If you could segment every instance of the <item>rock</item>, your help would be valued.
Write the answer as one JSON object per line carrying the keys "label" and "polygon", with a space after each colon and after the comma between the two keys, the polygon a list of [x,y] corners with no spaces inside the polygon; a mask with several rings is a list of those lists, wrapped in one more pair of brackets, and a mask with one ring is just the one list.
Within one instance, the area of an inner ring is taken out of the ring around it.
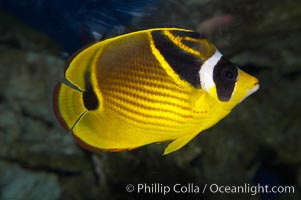
{"label": "rock", "polygon": [[[11,47],[1,48],[8,43],[3,42],[0,46],[0,69],[1,69],[0,78],[1,101],[0,108],[0,156],[7,159],[14,160],[34,166],[45,166],[59,170],[70,171],[76,172],[87,169],[91,169],[91,165],[81,150],[75,143],[70,134],[65,132],[57,125],[53,114],[51,100],[52,92],[55,82],[59,80],[63,73],[64,65],[64,60],[42,51],[38,51],[30,45],[23,45],[26,50],[9,46]],[[23,42],[28,43],[31,41],[24,41],[22,35],[30,34],[24,29],[14,40],[22,46]]]}
{"label": "rock", "polygon": [[33,172],[29,170],[23,169],[16,165],[6,162],[0,161],[0,178],[1,176],[0,183],[0,199],[6,200],[8,199],[21,200],[25,199],[32,200],[37,199],[54,200],[58,200],[60,196],[60,191],[61,193],[59,182],[57,176],[54,174],[42,172]]}

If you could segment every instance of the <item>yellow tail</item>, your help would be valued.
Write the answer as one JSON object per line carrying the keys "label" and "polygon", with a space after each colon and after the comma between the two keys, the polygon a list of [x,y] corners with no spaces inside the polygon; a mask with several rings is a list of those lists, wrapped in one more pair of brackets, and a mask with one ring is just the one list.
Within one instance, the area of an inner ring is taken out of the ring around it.
{"label": "yellow tail", "polygon": [[[53,95],[53,104],[54,112],[60,124],[67,130],[71,130],[85,112],[95,107],[97,99],[95,100],[96,97],[92,88],[91,77],[91,67],[97,61],[95,55],[101,51],[101,44],[101,43],[92,44],[89,48],[84,48],[75,53],[72,58],[68,60],[65,71],[65,76],[66,80],[69,84],[68,85],[64,83],[60,82],[56,85]],[[90,109],[90,103],[93,106]],[[88,102],[92,100],[92,103]]]}
{"label": "yellow tail", "polygon": [[67,130],[71,130],[80,118],[87,110],[84,105],[83,96],[83,92],[82,92],[71,87],[63,83],[59,82],[56,86],[54,91],[53,98],[53,104],[54,112],[60,124]]}

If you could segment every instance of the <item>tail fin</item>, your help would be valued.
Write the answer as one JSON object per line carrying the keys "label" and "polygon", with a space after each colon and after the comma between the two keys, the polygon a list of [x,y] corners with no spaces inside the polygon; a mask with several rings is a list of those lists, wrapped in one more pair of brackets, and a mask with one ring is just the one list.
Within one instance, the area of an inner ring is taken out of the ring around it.
{"label": "tail fin", "polygon": [[[85,112],[87,112],[89,108],[89,102],[92,97],[92,107],[97,103],[97,98],[94,92],[92,87],[91,74],[91,68],[97,61],[96,56],[102,44],[103,43],[96,43],[82,49],[75,53],[68,61],[66,65],[65,74],[65,79],[67,84],[61,82],[57,83],[53,93],[53,107],[56,117],[61,125],[67,130],[71,130]],[[85,107],[85,100],[89,101],[86,105]]]}
{"label": "tail fin", "polygon": [[61,125],[67,130],[71,130],[76,123],[77,123],[80,118],[87,110],[84,105],[83,98],[83,92],[82,92],[71,87],[63,83],[59,82],[56,86],[54,90],[53,97],[53,106],[56,117]]}

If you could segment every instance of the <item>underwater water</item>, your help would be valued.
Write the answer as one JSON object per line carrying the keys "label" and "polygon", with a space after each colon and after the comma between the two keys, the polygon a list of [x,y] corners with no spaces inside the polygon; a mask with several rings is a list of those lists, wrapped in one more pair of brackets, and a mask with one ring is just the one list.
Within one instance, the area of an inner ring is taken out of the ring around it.
{"label": "underwater water", "polygon": [[[85,9],[99,10],[91,16],[94,20],[86,22],[77,19],[87,14],[71,1],[61,1],[59,6],[50,1],[36,1],[31,8],[31,15],[23,9],[35,1],[27,1],[23,4],[17,1],[0,0],[0,199],[109,199],[156,199],[169,198],[192,199],[249,199],[254,200],[301,199],[301,54],[301,4],[296,0],[282,1],[278,0],[274,1],[235,0],[231,1],[213,0],[187,0],[149,1],[145,4],[138,0],[124,1],[97,1],[97,6],[86,6]],[[196,30],[204,34],[226,56],[233,62],[258,78],[260,82],[260,89],[235,108],[230,115],[211,128],[201,133],[182,149],[166,156],[161,155],[167,143],[149,145],[130,151],[115,153],[91,153],[78,146],[73,139],[56,121],[52,111],[51,96],[55,84],[63,75],[66,58],[78,48],[94,40],[111,37],[122,33],[154,27],[174,27],[174,26]],[[53,5],[48,13],[41,12],[43,2]],[[113,13],[115,6],[126,13],[119,16]],[[267,186],[268,190],[258,189],[260,186]],[[67,6],[66,10],[51,12]],[[240,186],[244,188],[239,192],[234,190]],[[75,10],[82,14],[77,17]],[[79,3],[88,3],[83,1],[73,1]],[[69,18],[62,18],[68,14]]]}

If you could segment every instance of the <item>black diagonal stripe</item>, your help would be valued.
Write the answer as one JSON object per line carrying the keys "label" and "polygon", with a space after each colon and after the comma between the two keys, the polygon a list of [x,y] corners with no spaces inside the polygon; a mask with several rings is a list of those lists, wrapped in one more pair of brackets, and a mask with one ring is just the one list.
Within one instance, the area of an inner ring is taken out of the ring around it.
{"label": "black diagonal stripe", "polygon": [[[181,37],[183,38],[181,42],[186,46],[194,50],[202,53],[203,50],[204,52],[204,47],[201,43],[202,38],[203,39],[207,39],[203,35],[197,32],[191,32],[176,30],[171,30],[170,32],[173,36],[177,37]],[[188,40],[190,39],[196,39],[196,41]]]}
{"label": "black diagonal stripe", "polygon": [[[200,59],[193,55],[181,49],[177,46],[165,35],[164,35],[162,31],[154,31],[151,33],[154,41],[155,47],[159,50],[161,54],[176,73],[184,80],[185,80],[195,87],[200,87],[200,84],[199,71],[202,63]],[[184,36],[185,34],[186,33],[194,33],[192,32],[186,32],[182,31]],[[179,35],[181,31],[177,31],[177,35]]]}
{"label": "black diagonal stripe", "polygon": [[201,39],[206,38],[203,35],[197,32],[189,31],[173,30],[170,31],[170,32],[172,35],[184,38],[187,37],[195,39]]}

